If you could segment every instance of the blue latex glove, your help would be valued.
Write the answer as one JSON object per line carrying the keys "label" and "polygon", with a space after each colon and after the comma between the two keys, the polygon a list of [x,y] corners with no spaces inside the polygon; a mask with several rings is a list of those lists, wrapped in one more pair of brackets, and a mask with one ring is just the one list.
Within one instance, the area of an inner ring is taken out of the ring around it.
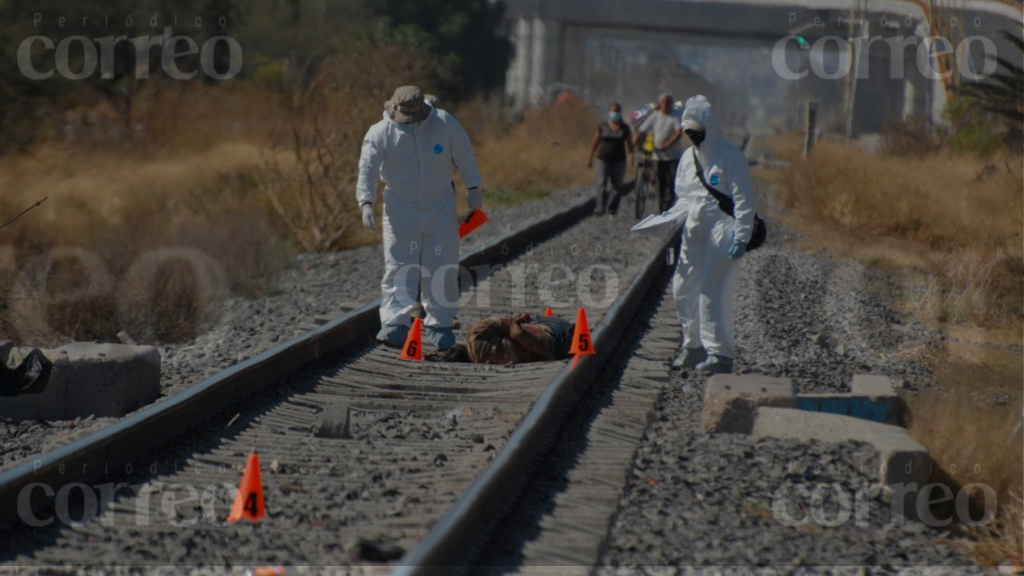
{"label": "blue latex glove", "polygon": [[728,253],[728,257],[733,260],[737,260],[741,258],[745,253],[746,247],[745,243],[739,241],[734,238],[733,242],[729,249]]}

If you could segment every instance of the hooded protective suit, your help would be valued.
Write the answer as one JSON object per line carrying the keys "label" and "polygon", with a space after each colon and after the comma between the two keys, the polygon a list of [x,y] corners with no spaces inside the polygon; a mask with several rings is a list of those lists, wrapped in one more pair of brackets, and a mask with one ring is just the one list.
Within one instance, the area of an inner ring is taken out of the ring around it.
{"label": "hooded protective suit", "polygon": [[385,272],[381,283],[382,297],[380,316],[382,326],[411,324],[410,314],[419,293],[423,296],[424,326],[450,328],[458,308],[458,280],[459,240],[453,178],[456,167],[468,188],[480,188],[481,179],[468,135],[455,119],[444,111],[431,108],[430,115],[407,134],[385,112],[382,120],[369,128],[362,145],[356,194],[359,205],[375,203],[378,176],[384,183],[383,234],[385,257]]}
{"label": "hooded protective suit", "polygon": [[[734,292],[738,270],[737,261],[729,258],[728,253],[734,239],[746,243],[750,238],[755,210],[751,178],[745,156],[740,150],[725,140],[710,103],[704,96],[695,96],[687,101],[682,118],[683,129],[702,127],[707,135],[699,147],[693,146],[683,154],[676,177],[676,204],[671,211],[678,211],[686,220],[682,235],[679,261],[673,280],[673,292],[681,325],[684,348],[705,348],[708,355],[734,359]],[[735,219],[725,213],[699,180],[696,172],[693,154],[698,154],[704,170],[705,179],[712,187],[733,199]]]}

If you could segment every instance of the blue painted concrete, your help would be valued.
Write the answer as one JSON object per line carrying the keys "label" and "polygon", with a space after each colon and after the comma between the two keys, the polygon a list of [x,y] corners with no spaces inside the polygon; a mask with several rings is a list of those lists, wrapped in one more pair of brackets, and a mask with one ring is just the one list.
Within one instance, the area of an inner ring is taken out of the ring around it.
{"label": "blue painted concrete", "polygon": [[800,410],[844,415],[878,422],[891,423],[898,423],[900,415],[900,408],[897,399],[873,400],[867,398],[847,397],[810,397],[802,396],[797,398],[797,406]]}

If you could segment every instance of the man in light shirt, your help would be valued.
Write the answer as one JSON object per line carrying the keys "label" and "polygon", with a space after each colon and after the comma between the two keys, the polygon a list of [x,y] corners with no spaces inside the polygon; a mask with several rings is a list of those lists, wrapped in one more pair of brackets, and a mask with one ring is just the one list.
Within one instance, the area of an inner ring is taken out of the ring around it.
{"label": "man in light shirt", "polygon": [[659,209],[662,213],[672,207],[675,202],[674,182],[680,159],[683,153],[682,132],[679,116],[673,111],[673,96],[668,93],[662,93],[658,100],[658,111],[645,118],[637,128],[634,145],[639,146],[648,134],[652,134],[655,154],[659,201]]}

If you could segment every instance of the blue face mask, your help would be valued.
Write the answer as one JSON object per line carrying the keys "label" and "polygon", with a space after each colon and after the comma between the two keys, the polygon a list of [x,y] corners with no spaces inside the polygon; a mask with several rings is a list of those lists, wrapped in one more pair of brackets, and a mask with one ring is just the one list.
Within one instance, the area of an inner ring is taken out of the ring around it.
{"label": "blue face mask", "polygon": [[401,132],[408,134],[413,132],[417,128],[418,123],[403,124],[397,123],[395,124]]}
{"label": "blue face mask", "polygon": [[620,122],[622,119],[621,113],[617,112],[609,112],[608,117],[610,121],[615,122]]}

